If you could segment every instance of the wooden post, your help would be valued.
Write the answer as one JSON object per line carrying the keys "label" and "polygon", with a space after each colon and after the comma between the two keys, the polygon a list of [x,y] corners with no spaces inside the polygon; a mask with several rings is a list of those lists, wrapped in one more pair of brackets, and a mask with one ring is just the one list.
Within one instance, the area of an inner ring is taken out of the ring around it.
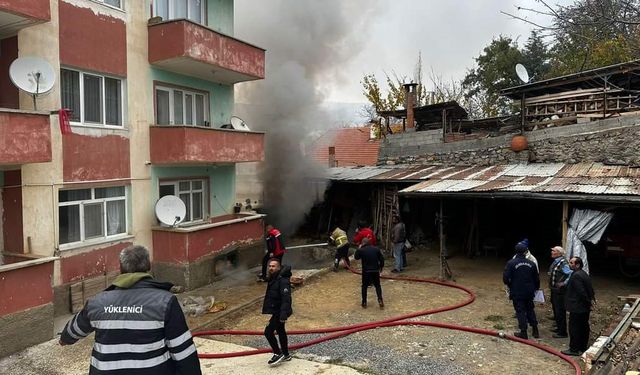
{"label": "wooden post", "polygon": [[442,119],[443,137],[443,143],[446,143],[446,120],[447,122],[446,115],[446,109],[443,109],[442,112]]}
{"label": "wooden post", "polygon": [[445,245],[443,229],[443,201],[441,197],[440,201],[439,216],[438,225],[439,229],[440,255],[440,267],[439,276],[440,280],[444,280],[444,247]]}
{"label": "wooden post", "polygon": [[523,92],[521,102],[521,130],[520,135],[524,134],[525,120],[525,114],[526,110],[525,101],[525,95]]}
{"label": "wooden post", "polygon": [[565,248],[567,243],[568,218],[569,207],[568,201],[563,201],[562,224],[562,247]]}

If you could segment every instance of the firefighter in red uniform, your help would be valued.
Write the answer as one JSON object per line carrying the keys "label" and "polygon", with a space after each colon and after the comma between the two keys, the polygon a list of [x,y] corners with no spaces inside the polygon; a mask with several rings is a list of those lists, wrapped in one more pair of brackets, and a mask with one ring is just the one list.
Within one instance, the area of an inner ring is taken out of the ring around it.
{"label": "firefighter in red uniform", "polygon": [[267,249],[262,261],[262,268],[261,273],[258,277],[258,281],[266,281],[266,270],[269,259],[274,258],[278,259],[282,265],[282,258],[286,251],[280,231],[271,225],[267,225],[265,229],[266,233],[266,237],[265,237]]}
{"label": "firefighter in red uniform", "polygon": [[354,242],[357,247],[360,247],[362,239],[366,237],[369,239],[369,245],[376,246],[376,238],[373,232],[365,222],[361,221],[358,224],[358,229],[356,234],[354,238]]}

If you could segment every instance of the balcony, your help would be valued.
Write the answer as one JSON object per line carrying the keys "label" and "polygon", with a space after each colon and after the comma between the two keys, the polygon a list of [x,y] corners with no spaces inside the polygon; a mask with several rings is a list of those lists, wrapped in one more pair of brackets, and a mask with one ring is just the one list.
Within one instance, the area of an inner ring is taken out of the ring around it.
{"label": "balcony", "polygon": [[17,34],[18,31],[26,27],[39,23],[50,21],[50,0],[0,0],[0,39]]}
{"label": "balcony", "polygon": [[197,165],[217,163],[230,163],[264,161],[264,132],[251,132],[228,129],[207,128],[188,126],[163,126],[151,126],[150,131],[150,145],[151,163],[159,165]]}
{"label": "balcony", "polygon": [[178,285],[182,285],[189,289],[193,289],[211,283],[216,275],[216,265],[218,260],[233,252],[241,252],[243,257],[250,257],[251,249],[257,245],[259,249],[257,254],[262,254],[262,245],[264,229],[264,215],[258,214],[231,214],[212,218],[206,223],[183,227],[160,227],[152,228],[154,274],[160,279],[170,281]]}
{"label": "balcony", "polygon": [[265,50],[220,33],[185,19],[181,19],[157,23],[148,26],[148,54],[149,63],[161,69],[218,83],[229,84],[234,84],[239,82],[263,79],[265,70]]}
{"label": "balcony", "polygon": [[44,112],[25,111],[0,108],[0,165],[4,166],[11,165],[19,165],[33,163],[47,162],[52,161],[50,118],[48,113]]}

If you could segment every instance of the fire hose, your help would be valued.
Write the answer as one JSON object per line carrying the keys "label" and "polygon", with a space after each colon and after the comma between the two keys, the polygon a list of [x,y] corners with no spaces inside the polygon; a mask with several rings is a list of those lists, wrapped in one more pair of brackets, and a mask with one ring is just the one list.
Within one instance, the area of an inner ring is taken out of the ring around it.
{"label": "fire hose", "polygon": [[[463,301],[453,305],[419,311],[376,321],[343,326],[304,330],[294,330],[286,332],[290,335],[327,334],[324,336],[288,346],[293,350],[307,347],[331,340],[343,337],[359,332],[382,327],[405,326],[427,326],[461,331],[497,337],[528,345],[556,356],[570,364],[574,369],[576,375],[581,375],[582,371],[579,365],[569,356],[563,354],[559,351],[537,342],[523,339],[510,335],[490,330],[438,322],[412,321],[408,319],[444,312],[460,308],[474,302],[476,297],[474,292],[464,286],[448,282],[424,278],[391,276],[381,275],[381,279],[385,279],[435,284],[461,290],[467,294],[467,298]],[[271,348],[263,348],[230,353],[199,353],[199,358],[208,359],[217,359],[271,353]],[[237,330],[211,330],[207,331],[194,332],[192,336],[244,335],[251,336],[263,336],[263,331]],[[352,273],[359,274],[361,273],[350,267]]]}

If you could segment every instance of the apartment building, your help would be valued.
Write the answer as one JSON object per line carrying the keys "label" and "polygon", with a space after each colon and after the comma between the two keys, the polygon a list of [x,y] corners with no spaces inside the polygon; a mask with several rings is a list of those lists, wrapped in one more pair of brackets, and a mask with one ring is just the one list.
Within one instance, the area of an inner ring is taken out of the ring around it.
{"label": "apartment building", "polygon": [[[0,357],[53,336],[53,317],[74,311],[92,293],[101,289],[118,270],[118,253],[127,246],[138,243],[151,249],[155,276],[193,289],[214,279],[217,259],[255,244],[262,238],[263,220],[262,215],[234,213],[236,164],[264,160],[264,133],[222,128],[233,116],[235,83],[265,78],[265,50],[234,38],[234,0],[0,0],[0,184],[2,223],[0,247]],[[12,85],[8,68],[15,59],[28,56],[39,57],[51,65],[56,74],[53,90],[36,98],[36,111],[31,96]],[[185,220],[176,226],[160,225],[153,210],[156,202],[165,195],[176,195],[186,206]],[[59,109],[68,109],[70,133],[60,120]]]}

